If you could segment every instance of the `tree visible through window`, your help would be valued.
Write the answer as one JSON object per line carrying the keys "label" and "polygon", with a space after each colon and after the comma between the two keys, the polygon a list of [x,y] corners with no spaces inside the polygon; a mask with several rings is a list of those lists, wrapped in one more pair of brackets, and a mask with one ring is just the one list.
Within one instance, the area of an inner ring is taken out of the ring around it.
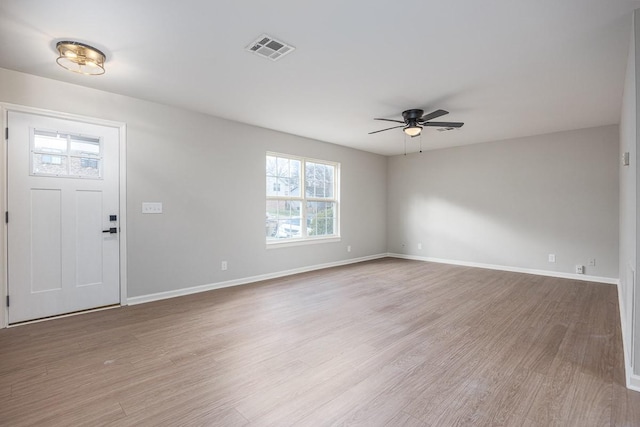
{"label": "tree visible through window", "polygon": [[339,164],[330,162],[308,159],[273,153],[266,153],[266,238],[268,243],[305,239],[313,239],[339,236],[338,220],[339,216],[338,184]]}

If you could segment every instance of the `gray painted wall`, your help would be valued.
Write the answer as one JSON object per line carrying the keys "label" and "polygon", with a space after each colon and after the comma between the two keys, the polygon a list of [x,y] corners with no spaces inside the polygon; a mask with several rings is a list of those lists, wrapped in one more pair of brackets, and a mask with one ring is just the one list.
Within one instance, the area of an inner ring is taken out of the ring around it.
{"label": "gray painted wall", "polygon": [[[16,72],[0,69],[0,101],[123,122],[127,124],[128,297],[137,296],[271,273],[308,266],[386,253],[386,157],[238,123],[180,109]],[[341,242],[272,249],[265,248],[265,151],[272,151],[341,162]],[[160,215],[141,215],[142,201],[161,201],[165,212]],[[220,271],[221,260],[228,261],[228,271]],[[352,252],[347,253],[346,246],[352,245]]]}
{"label": "gray painted wall", "polygon": [[[633,328],[634,312],[640,305],[640,294],[635,276],[638,270],[637,254],[638,236],[637,222],[638,183],[637,165],[640,160],[640,154],[637,149],[639,136],[638,129],[640,93],[637,83],[640,69],[638,49],[640,45],[638,26],[640,22],[640,11],[635,11],[624,89],[620,129],[620,153],[630,152],[630,166],[620,166],[620,294],[622,322],[627,354],[627,361],[633,363],[633,374],[640,375],[640,316],[635,315],[636,323]],[[631,360],[631,348],[635,346],[635,361]],[[634,292],[636,300],[634,305]]]}
{"label": "gray painted wall", "polygon": [[[596,267],[586,267],[586,275],[618,279],[618,126],[609,126],[452,148],[389,158],[388,171],[388,247],[390,252],[442,259],[575,274],[575,264],[587,265],[588,258],[596,258]],[[556,254],[556,263],[548,263],[549,253]],[[472,123],[468,126],[464,131],[472,132]]]}

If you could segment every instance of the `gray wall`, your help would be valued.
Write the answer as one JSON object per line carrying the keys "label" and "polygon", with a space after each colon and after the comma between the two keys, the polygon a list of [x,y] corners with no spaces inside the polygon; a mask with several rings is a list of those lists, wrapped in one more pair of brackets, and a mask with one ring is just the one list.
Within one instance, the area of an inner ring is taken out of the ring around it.
{"label": "gray wall", "polygon": [[[637,281],[634,280],[638,265],[637,258],[638,231],[637,226],[637,194],[639,187],[638,182],[637,165],[640,158],[637,148],[638,142],[638,103],[640,99],[639,88],[637,84],[640,58],[637,50],[640,46],[638,26],[640,17],[638,10],[634,14],[634,21],[627,67],[622,105],[622,111],[620,129],[620,153],[630,152],[630,166],[620,166],[620,291],[621,313],[628,362],[633,362],[633,371],[636,375],[640,374],[640,326],[637,322],[633,329],[634,309],[634,287],[636,298],[640,298]],[[631,361],[631,349],[635,346],[636,361]],[[639,307],[639,301],[635,300],[635,307]],[[640,322],[640,316],[636,315],[637,321]],[[635,338],[632,334],[635,329]]]}
{"label": "gray wall", "polygon": [[[243,278],[320,264],[386,253],[386,157],[242,124],[184,110],[11,71],[0,69],[0,101],[123,122],[127,123],[128,283],[130,297]],[[341,162],[341,242],[272,249],[265,248],[265,151],[272,151]],[[163,201],[164,214],[160,215],[141,215],[142,201]],[[229,269],[221,272],[220,263],[227,259]],[[347,253],[346,246],[352,245],[352,252]]]}
{"label": "gray wall", "polygon": [[[575,264],[587,265],[588,258],[596,258],[596,267],[586,267],[586,275],[618,279],[618,126],[609,126],[452,148],[389,158],[388,169],[388,247],[390,252],[432,258],[575,274]],[[556,263],[548,263],[549,253],[556,254]],[[423,250],[416,248],[420,242]]]}

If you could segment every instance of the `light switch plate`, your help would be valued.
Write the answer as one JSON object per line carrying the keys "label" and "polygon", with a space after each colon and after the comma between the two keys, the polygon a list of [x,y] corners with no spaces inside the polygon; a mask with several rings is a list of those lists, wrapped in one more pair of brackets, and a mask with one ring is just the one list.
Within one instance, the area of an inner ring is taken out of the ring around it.
{"label": "light switch plate", "polygon": [[161,202],[143,202],[142,205],[142,213],[145,214],[162,214],[163,210]]}

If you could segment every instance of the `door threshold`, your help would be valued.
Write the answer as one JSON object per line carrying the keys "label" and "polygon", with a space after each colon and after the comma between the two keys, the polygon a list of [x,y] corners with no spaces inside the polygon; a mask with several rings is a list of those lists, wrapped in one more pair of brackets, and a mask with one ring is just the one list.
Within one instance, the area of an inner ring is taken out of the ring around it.
{"label": "door threshold", "polygon": [[121,304],[114,304],[106,306],[98,307],[89,309],[76,311],[74,312],[57,315],[49,316],[41,318],[12,323],[7,326],[8,328],[43,322],[46,321],[75,316],[83,314],[96,312],[106,310],[117,308],[121,307]]}

